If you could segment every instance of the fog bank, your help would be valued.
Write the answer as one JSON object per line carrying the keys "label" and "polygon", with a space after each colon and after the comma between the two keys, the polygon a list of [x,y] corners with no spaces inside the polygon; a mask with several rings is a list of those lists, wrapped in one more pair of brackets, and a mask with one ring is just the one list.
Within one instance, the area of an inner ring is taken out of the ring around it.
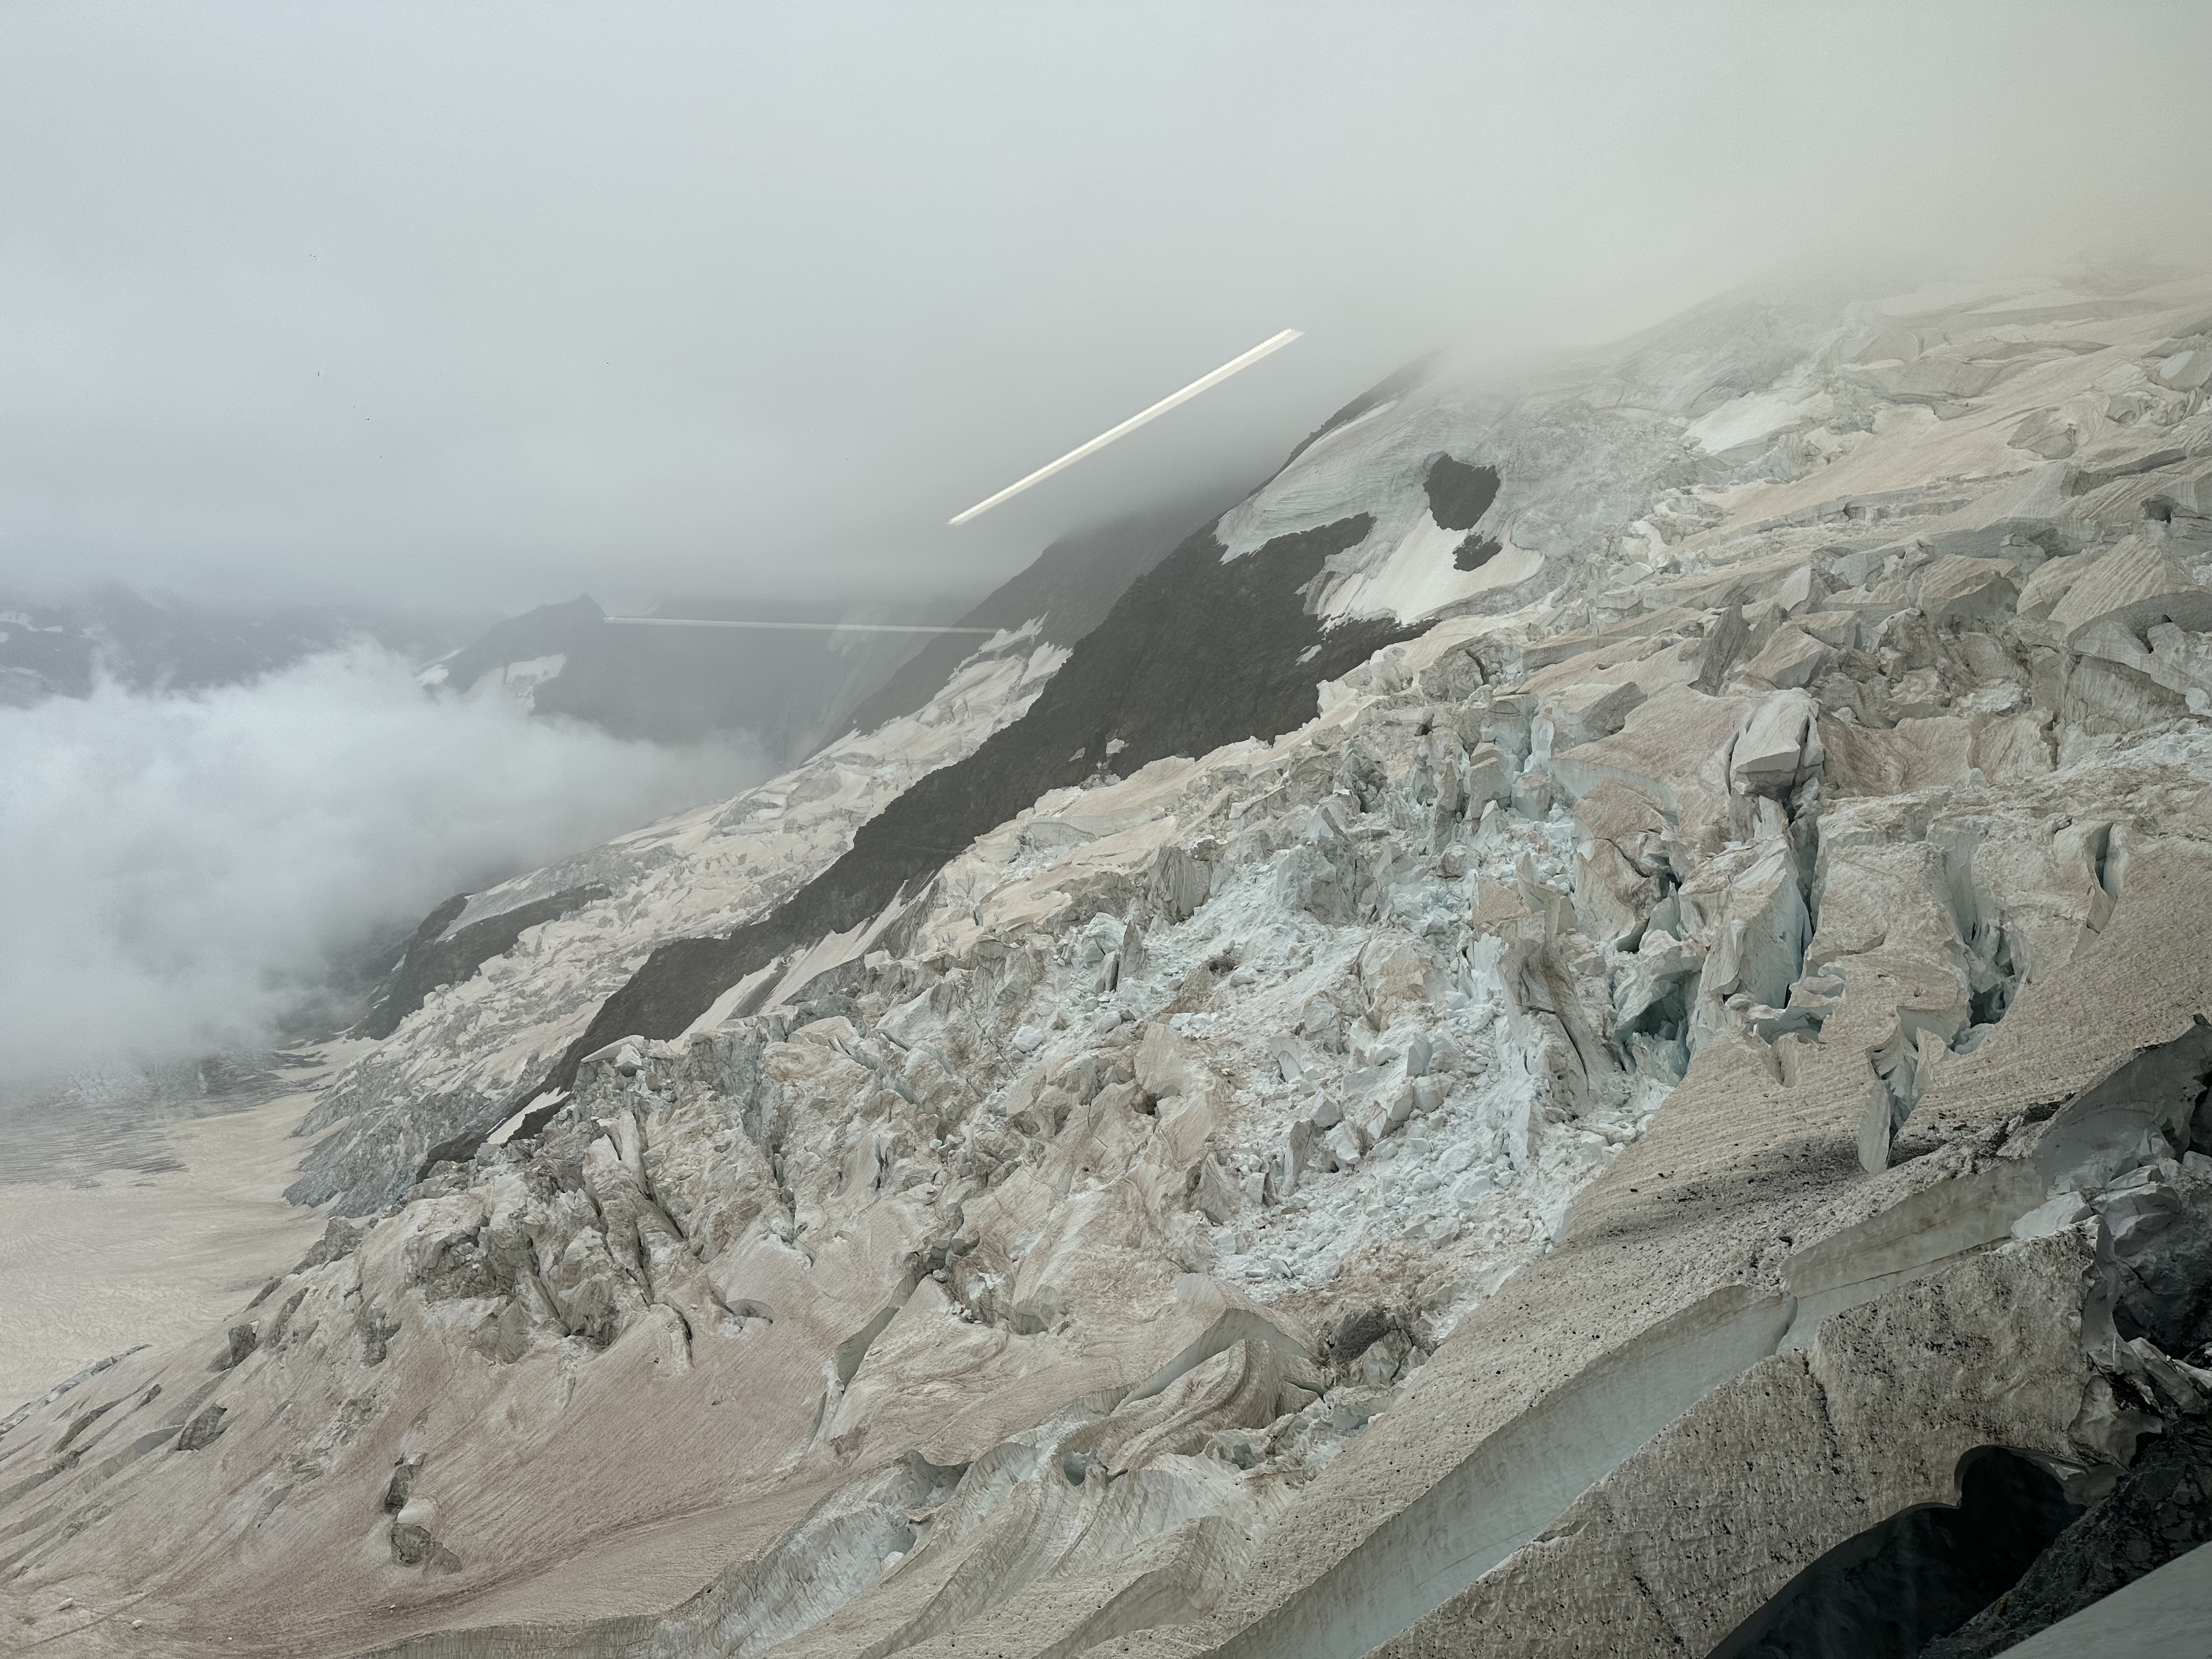
{"label": "fog bank", "polygon": [[495,686],[459,699],[427,697],[403,659],[367,647],[313,658],[261,680],[196,695],[146,695],[103,684],[89,699],[54,698],[29,709],[0,709],[0,1081],[18,1084],[114,1064],[147,1064],[270,1037],[285,1014],[371,942],[410,926],[441,898],[582,848],[668,811],[736,792],[765,774],[758,757],[733,743],[679,749],[614,738],[591,728],[535,718]]}
{"label": "fog bank", "polygon": [[[0,564],[246,592],[341,592],[515,611],[586,590],[617,610],[672,590],[839,604],[846,594],[983,593],[1060,532],[1130,498],[1229,473],[1254,482],[1334,406],[1431,345],[1506,356],[1593,343],[1643,328],[1765,270],[1903,259],[2039,269],[2094,248],[2200,256],[2212,187],[2212,106],[2183,66],[2212,59],[2212,7],[2019,0],[1844,6],[1390,3],[751,3],[733,7],[235,3],[168,9],[84,3],[0,10]],[[945,519],[1286,326],[1304,339],[1078,467],[957,531]]]}

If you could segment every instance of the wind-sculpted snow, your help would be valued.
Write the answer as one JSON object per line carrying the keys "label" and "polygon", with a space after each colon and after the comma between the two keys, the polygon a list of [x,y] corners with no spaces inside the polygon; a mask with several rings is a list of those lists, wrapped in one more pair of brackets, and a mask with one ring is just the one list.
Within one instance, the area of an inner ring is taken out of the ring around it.
{"label": "wind-sculpted snow", "polygon": [[[2026,285],[1869,302],[1735,303],[1506,392],[1399,380],[1316,437],[1273,481],[1139,584],[1034,701],[1041,657],[971,665],[1004,687],[896,805],[856,783],[786,842],[737,828],[797,815],[813,772],[473,900],[450,928],[601,884],[609,890],[429,998],[326,1104],[331,1167],[397,1202],[350,1222],[196,1348],[125,1357],[0,1431],[0,1583],[54,1651],[369,1651],[393,1655],[1231,1656],[1698,1652],[1869,1613],[1836,1563],[1878,1557],[1885,1595],[1948,1607],[2067,1523],[2021,1585],[1955,1635],[2023,1635],[2111,1588],[2089,1558],[2155,1565],[2192,1531],[2212,1370],[2212,427],[2202,409],[2212,288]],[[2048,1514],[1962,1566],[1896,1540],[1950,1537],[1990,1510],[1991,1447]],[[1237,605],[1172,617],[1202,561]]]}

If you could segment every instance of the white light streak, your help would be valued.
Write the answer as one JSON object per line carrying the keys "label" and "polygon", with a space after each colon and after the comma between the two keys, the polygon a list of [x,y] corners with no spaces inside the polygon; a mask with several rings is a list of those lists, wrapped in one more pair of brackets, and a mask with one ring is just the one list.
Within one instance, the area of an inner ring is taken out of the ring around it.
{"label": "white light streak", "polygon": [[1095,453],[1151,421],[1188,401],[1302,336],[1300,330],[1286,329],[1135,416],[948,520],[950,526],[957,526]]}

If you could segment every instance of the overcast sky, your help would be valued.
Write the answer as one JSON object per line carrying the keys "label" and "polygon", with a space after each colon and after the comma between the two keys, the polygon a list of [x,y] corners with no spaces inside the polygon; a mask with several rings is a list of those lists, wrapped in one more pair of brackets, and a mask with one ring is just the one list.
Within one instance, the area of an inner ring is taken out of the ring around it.
{"label": "overcast sky", "polygon": [[[1536,4],[1233,3],[530,5],[11,3],[0,6],[0,574],[9,585],[101,574],[201,597],[373,597],[410,605],[522,606],[588,590],[614,605],[683,589],[816,600],[980,592],[1060,530],[1167,484],[1260,473],[1345,397],[1432,341],[1504,352],[1610,337],[1789,260],[1921,250],[2015,262],[2101,241],[2200,258],[2212,179],[2212,6]],[[946,517],[1284,326],[1309,337],[1135,437],[960,531]]]}

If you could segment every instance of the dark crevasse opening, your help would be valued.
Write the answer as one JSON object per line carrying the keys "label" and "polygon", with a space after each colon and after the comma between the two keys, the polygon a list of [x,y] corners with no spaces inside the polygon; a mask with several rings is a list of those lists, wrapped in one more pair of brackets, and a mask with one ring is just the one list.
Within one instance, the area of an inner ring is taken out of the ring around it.
{"label": "dark crevasse opening", "polygon": [[2028,1458],[2000,1448],[1979,1448],[1960,1461],[1961,1504],[1920,1506],[1897,1514],[1838,1546],[1814,1562],[1714,1649],[1710,1659],[1916,1659],[1929,1643],[1953,1632],[2013,1586],[2040,1553],[2082,1512],[2067,1500],[2057,1479]]}
{"label": "dark crevasse opening", "polygon": [[2003,1595],[1951,1634],[1930,1644],[1923,1659],[1990,1659],[2194,1549],[2212,1544],[2212,1421],[2185,1418],[2172,1421],[2147,1442],[2112,1494],[2076,1520]]}
{"label": "dark crevasse opening", "polygon": [[1675,979],[1663,994],[1616,1026],[1614,1037],[1622,1054],[1632,1057],[1634,1047],[1630,1039],[1640,1035],[1664,1042],[1680,1040],[1686,1036],[1699,981],[1700,974],[1693,970]]}

